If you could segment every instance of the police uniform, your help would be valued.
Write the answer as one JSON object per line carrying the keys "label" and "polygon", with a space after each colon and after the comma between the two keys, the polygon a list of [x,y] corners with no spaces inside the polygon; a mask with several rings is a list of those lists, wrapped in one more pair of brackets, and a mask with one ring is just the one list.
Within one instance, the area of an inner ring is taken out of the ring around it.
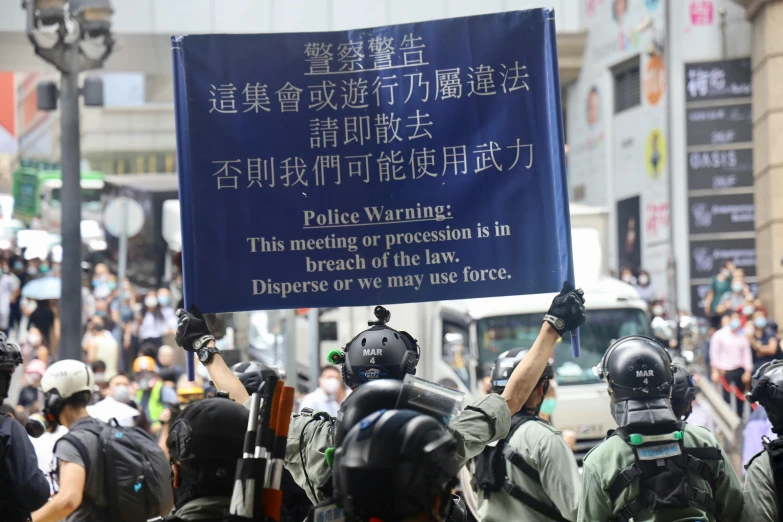
{"label": "police uniform", "polygon": [[[293,417],[290,425],[285,458],[285,466],[291,473],[294,479],[305,491],[314,504],[325,498],[317,487],[328,474],[329,468],[325,456],[327,449],[334,447],[332,432],[333,421],[322,416],[300,414]],[[488,443],[504,438],[509,431],[511,415],[505,400],[500,395],[491,394],[474,401],[465,408],[461,415],[452,421],[448,427],[456,441],[456,453],[461,466],[480,453]]]}
{"label": "police uniform", "polygon": [[[633,480],[613,498],[612,489],[622,471],[627,469],[635,463],[634,449],[619,436],[610,436],[607,440],[589,452],[583,461],[582,486],[578,522],[589,522],[619,519],[618,513],[640,495],[639,478]],[[701,474],[694,470],[688,470],[691,487],[708,493],[716,508],[714,513],[704,505],[694,501],[690,506],[678,508],[676,520],[734,521],[739,519],[742,502],[739,483],[725,454],[712,434],[704,428],[693,425],[685,425],[683,443],[687,453],[690,448],[700,457],[699,450],[705,450],[717,459],[705,458],[700,459],[709,469],[709,473]],[[643,509],[633,517],[634,522],[645,522],[657,520],[649,511]],[[710,474],[713,479],[711,484],[704,476]]]}
{"label": "police uniform", "polygon": [[[510,462],[506,462],[506,472],[510,481],[527,495],[546,506],[553,506],[564,519],[571,521],[576,520],[577,516],[580,486],[580,478],[574,455],[563,439],[561,433],[541,419],[523,423],[507,442],[509,448],[522,457],[535,474],[532,476]],[[478,490],[479,499],[478,518],[483,522],[504,522],[513,521],[552,522],[553,518],[534,509],[527,504],[513,497],[504,490],[490,493],[491,502],[487,499],[484,490]]]}
{"label": "police uniform", "polygon": [[743,496],[743,506],[740,520],[744,522],[776,522],[780,521],[778,506],[778,493],[775,486],[773,471],[768,451],[762,451],[751,459],[747,466]]}

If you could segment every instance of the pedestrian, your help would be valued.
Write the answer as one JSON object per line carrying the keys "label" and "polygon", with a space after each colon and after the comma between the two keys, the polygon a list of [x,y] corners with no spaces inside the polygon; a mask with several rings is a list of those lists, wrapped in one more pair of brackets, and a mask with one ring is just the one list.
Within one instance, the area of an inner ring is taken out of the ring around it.
{"label": "pedestrian", "polygon": [[32,359],[25,367],[25,376],[26,384],[20,391],[19,397],[17,401],[17,413],[29,415],[40,410],[43,404],[43,398],[40,389],[40,383],[47,366],[45,362],[37,359]]}
{"label": "pedestrian", "polygon": [[764,450],[751,459],[745,467],[746,473],[743,491],[743,507],[741,520],[745,522],[778,522],[783,512],[783,490],[783,439],[779,438],[783,430],[783,360],[774,360],[763,365],[753,374],[751,390],[747,400],[752,403],[757,402],[765,409],[773,431],[778,437],[773,440],[765,436],[762,440]]}
{"label": "pedestrian", "polygon": [[745,282],[744,272],[738,269],[734,271],[731,284],[731,291],[723,294],[718,304],[716,311],[720,314],[726,314],[741,310],[741,308],[747,299],[753,300],[753,296],[750,291]]}
{"label": "pedestrian", "polygon": [[[457,474],[462,466],[459,444],[442,424],[428,415],[410,410],[383,410],[369,416],[349,431],[343,444],[335,451],[333,475],[335,504],[346,514],[347,521],[373,520],[396,521],[438,522],[449,520],[454,508],[451,492],[458,482]],[[315,509],[326,510],[328,516],[332,516],[335,510],[324,507]]]}
{"label": "pedestrian", "polygon": [[[488,447],[475,459],[476,467],[474,483],[478,489],[478,517],[483,522],[505,522],[509,520],[523,520],[536,522],[575,521],[577,517],[580,486],[580,475],[574,455],[559,431],[539,416],[540,411],[555,373],[552,365],[548,362],[544,371],[527,401],[519,412],[513,415],[508,435],[494,447]],[[500,355],[494,365],[491,384],[493,393],[502,394],[511,374],[529,351],[522,349],[514,349]]]}
{"label": "pedestrian", "polygon": [[732,274],[735,268],[732,262],[726,262],[721,267],[719,273],[711,278],[708,292],[704,300],[704,307],[705,315],[709,318],[718,315],[722,315],[718,310],[718,306],[725,294],[731,291],[732,285]]}
{"label": "pedestrian", "polygon": [[22,299],[21,296],[21,290],[28,281],[23,258],[19,256],[12,256],[9,262],[11,273],[19,280],[19,287],[16,292],[12,295],[10,311],[11,316],[10,323],[10,327],[21,326],[22,313],[21,306]]}
{"label": "pedestrian", "polygon": [[234,485],[237,462],[242,457],[244,440],[249,414],[247,409],[231,400],[223,398],[209,398],[197,402],[185,408],[171,425],[167,445],[170,457],[175,508],[174,516],[164,519],[172,522],[196,520],[217,522],[223,520],[229,508]]}
{"label": "pedestrian", "polygon": [[322,411],[328,413],[331,417],[336,417],[339,410],[340,406],[345,399],[348,391],[342,381],[342,377],[339,368],[333,365],[325,365],[321,370],[318,382],[318,388],[304,397],[300,406],[300,413],[303,408],[308,408],[317,412]]}
{"label": "pedestrian", "polygon": [[725,402],[730,403],[732,394],[736,395],[736,413],[741,419],[744,411],[744,400],[731,390],[737,391],[744,390],[746,385],[750,383],[753,367],[752,352],[748,338],[740,329],[740,313],[735,311],[731,314],[729,323],[714,334],[710,342],[710,348],[711,380],[716,384],[720,384],[723,388],[723,394]]}
{"label": "pedestrian", "polygon": [[184,372],[182,367],[176,363],[176,355],[174,349],[168,345],[161,345],[158,350],[158,362],[161,373],[165,369],[169,369],[173,371],[175,375],[173,381],[177,382]]}
{"label": "pedestrian", "polygon": [[105,366],[105,381],[107,381],[117,374],[119,370],[120,347],[117,341],[111,333],[104,326],[104,319],[100,316],[95,315],[90,321],[87,326],[87,333],[84,338],[83,343],[83,348],[86,354],[85,360],[89,363],[97,361],[102,361]]}
{"label": "pedestrian", "polygon": [[756,310],[753,316],[753,321],[751,326],[753,334],[748,338],[753,352],[753,357],[754,371],[756,371],[763,365],[775,359],[783,359],[783,351],[780,350],[779,342],[776,336],[767,328],[768,324],[765,312],[760,310]]}
{"label": "pedestrian", "polygon": [[23,309],[23,313],[29,318],[28,327],[28,331],[34,327],[39,330],[43,338],[45,345],[53,350],[55,314],[51,300],[36,300],[34,301],[28,301],[26,306]]}
{"label": "pedestrian", "polygon": [[578,520],[585,522],[613,520],[627,521],[714,520],[737,521],[741,507],[741,489],[728,459],[712,434],[703,428],[680,421],[673,411],[670,402],[674,381],[673,365],[666,349],[651,337],[632,336],[619,339],[608,348],[599,366],[599,377],[607,381],[612,413],[619,427],[584,457],[582,488]]}
{"label": "pedestrian", "polygon": [[[0,481],[4,485],[0,490],[0,506],[2,506],[2,520],[10,522],[26,522],[31,513],[46,503],[49,496],[49,486],[43,474],[39,468],[36,453],[23,427],[12,415],[2,412],[0,416],[0,442],[2,466],[0,470]],[[8,395],[13,373],[22,362],[22,357],[18,346],[7,342],[4,334],[0,334],[0,404],[3,404]]]}
{"label": "pedestrian", "polygon": [[[171,307],[162,307],[159,302],[156,291],[149,291],[144,300],[144,310],[139,331],[140,344],[150,343],[155,345],[156,349],[163,344],[163,337],[167,334],[176,332],[177,324],[176,315],[172,313],[168,315],[167,310]],[[157,359],[157,352],[152,356]]]}
{"label": "pedestrian", "polygon": [[[518,412],[526,402],[547,362],[553,355],[555,345],[564,333],[572,330],[584,323],[586,317],[583,293],[567,283],[554,299],[548,313],[544,316],[541,330],[527,357],[515,370],[505,388],[503,395],[491,394],[472,401],[459,417],[454,419],[449,428],[457,442],[458,452],[463,464],[480,453],[488,443],[504,438],[508,431],[512,414]],[[418,343],[410,334],[392,329],[386,325],[391,313],[383,307],[375,307],[376,320],[372,327],[360,333],[345,348],[345,352],[331,361],[341,363],[344,383],[352,389],[374,380],[385,379],[402,380],[406,375],[415,373],[420,353]],[[311,413],[294,416],[289,431],[286,465],[296,481],[307,493],[313,504],[324,499],[323,491],[316,492],[316,488],[327,476],[329,468],[323,457],[327,449],[333,447],[332,428],[335,422],[326,415],[315,416]],[[223,360],[203,317],[194,307],[190,312],[178,310],[179,324],[176,343],[188,351],[198,353],[199,360],[204,364],[217,388],[228,392],[233,399],[247,405],[249,396],[240,381]],[[347,406],[353,398],[353,393],[342,406]]]}
{"label": "pedestrian", "polygon": [[20,283],[18,277],[11,272],[7,261],[3,261],[0,267],[0,330],[8,337],[10,333],[12,316],[11,308],[12,302],[18,297],[18,293],[20,289]]}
{"label": "pedestrian", "polygon": [[636,277],[635,277],[632,269],[627,267],[623,267],[620,272],[620,279],[624,282],[631,285],[635,286],[637,282]]}
{"label": "pedestrian", "polygon": [[151,424],[152,433],[157,433],[160,428],[160,417],[167,405],[177,403],[176,391],[169,387],[164,386],[164,382],[159,376],[157,367],[153,358],[149,356],[141,356],[134,361],[133,368],[138,385],[135,400],[139,407]]}
{"label": "pedestrian", "polygon": [[647,270],[642,270],[638,275],[636,289],[641,299],[650,304],[657,300],[657,294],[655,290],[652,286],[649,274]]}
{"label": "pedestrian", "polygon": [[40,329],[33,327],[28,330],[26,339],[24,343],[23,353],[25,360],[28,360],[36,358],[48,363],[49,350],[45,340],[42,335]]}
{"label": "pedestrian", "polygon": [[53,451],[56,461],[55,475],[59,490],[46,505],[32,515],[32,522],[55,522],[64,519],[68,522],[136,520],[144,520],[170,511],[172,498],[167,462],[154,440],[147,435],[134,430],[125,430],[91,417],[87,410],[94,384],[94,377],[89,367],[84,362],[73,360],[61,360],[49,367],[42,381],[46,407],[44,413],[51,429],[61,424],[69,431],[58,440]]}

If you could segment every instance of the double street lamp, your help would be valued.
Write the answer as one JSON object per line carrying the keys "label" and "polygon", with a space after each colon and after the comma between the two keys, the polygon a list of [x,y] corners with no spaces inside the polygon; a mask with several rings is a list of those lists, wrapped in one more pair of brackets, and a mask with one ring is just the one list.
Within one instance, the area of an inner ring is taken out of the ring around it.
{"label": "double street lamp", "polygon": [[57,68],[61,73],[60,88],[53,82],[40,82],[37,89],[38,110],[55,110],[60,100],[61,156],[62,185],[61,192],[61,232],[63,252],[61,268],[62,290],[60,313],[61,328],[59,358],[81,359],[82,317],[81,270],[82,250],[80,225],[81,215],[79,95],[83,95],[86,106],[103,106],[103,88],[101,79],[86,78],[82,89],[79,88],[78,75],[85,71],[100,68],[112,52],[114,41],[110,32],[112,8],[109,0],[23,0],[22,6],[27,12],[26,33],[35,48],[36,54]]}

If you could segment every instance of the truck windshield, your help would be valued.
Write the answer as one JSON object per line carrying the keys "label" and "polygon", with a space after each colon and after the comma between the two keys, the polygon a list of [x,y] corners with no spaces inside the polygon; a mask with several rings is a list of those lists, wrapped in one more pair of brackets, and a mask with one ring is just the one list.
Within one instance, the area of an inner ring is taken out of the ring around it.
{"label": "truck windshield", "polygon": [[[570,334],[566,334],[556,346],[554,359],[557,383],[563,385],[596,383],[601,381],[593,372],[593,367],[600,363],[604,353],[613,340],[630,335],[651,335],[649,324],[645,313],[639,309],[618,309],[589,310],[587,323],[580,328],[581,350],[581,358],[575,359],[571,357]],[[542,313],[534,313],[493,317],[477,320],[477,334],[480,363],[485,369],[490,367],[501,353],[514,348],[531,348],[540,330],[542,322]]]}
{"label": "truck windshield", "polygon": [[[100,212],[103,207],[101,200],[101,189],[95,188],[82,188],[81,191],[82,209],[94,212]],[[54,188],[52,191],[52,199],[50,203],[53,208],[61,208],[61,188]]]}

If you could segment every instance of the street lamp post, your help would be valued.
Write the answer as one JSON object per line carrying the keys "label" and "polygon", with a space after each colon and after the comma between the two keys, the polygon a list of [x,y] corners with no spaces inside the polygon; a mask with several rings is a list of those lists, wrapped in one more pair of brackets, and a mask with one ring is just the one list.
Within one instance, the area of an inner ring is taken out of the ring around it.
{"label": "street lamp post", "polygon": [[[23,0],[22,5],[27,14],[26,32],[35,49],[36,54],[57,68],[61,73],[61,83],[59,91],[60,105],[62,186],[61,191],[61,232],[63,252],[61,267],[62,292],[60,311],[61,331],[59,353],[59,359],[81,359],[82,317],[81,278],[81,216],[79,95],[83,95],[86,106],[101,106],[103,102],[100,80],[86,79],[83,90],[79,88],[78,75],[84,71],[100,68],[111,53],[114,43],[110,30],[111,5],[109,0]],[[53,82],[41,82],[38,86],[38,110],[53,110],[57,108],[58,88]]]}

